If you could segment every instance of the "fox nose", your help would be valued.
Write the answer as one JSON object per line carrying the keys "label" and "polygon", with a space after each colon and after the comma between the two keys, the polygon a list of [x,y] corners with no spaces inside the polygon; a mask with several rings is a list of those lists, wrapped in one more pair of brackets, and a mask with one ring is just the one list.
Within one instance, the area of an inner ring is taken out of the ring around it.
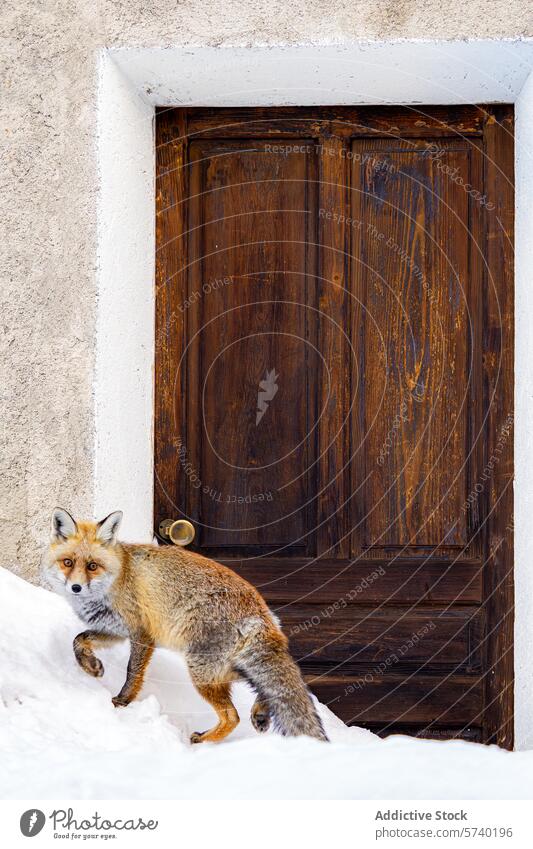
{"label": "fox nose", "polygon": [[81,592],[82,588],[80,584],[73,584],[71,588],[72,590],[72,592],[77,593]]}

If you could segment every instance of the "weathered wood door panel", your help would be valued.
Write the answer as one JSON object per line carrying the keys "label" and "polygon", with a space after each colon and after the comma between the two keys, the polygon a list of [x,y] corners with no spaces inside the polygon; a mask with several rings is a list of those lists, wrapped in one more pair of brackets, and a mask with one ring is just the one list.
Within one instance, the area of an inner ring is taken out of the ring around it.
{"label": "weathered wood door panel", "polygon": [[195,550],[224,561],[255,584],[280,616],[294,652],[316,694],[344,719],[379,730],[512,743],[512,242],[512,108],[324,108],[163,110],[157,117],[157,237],[155,530],[164,518],[188,518],[196,527]]}
{"label": "weathered wood door panel", "polygon": [[464,557],[473,544],[477,551],[473,511],[464,511],[465,497],[475,480],[482,441],[472,442],[469,435],[479,433],[482,409],[480,317],[481,267],[475,244],[480,238],[479,215],[470,216],[469,198],[463,188],[450,180],[446,169],[463,174],[468,184],[481,185],[481,152],[477,146],[452,139],[440,141],[438,160],[429,156],[427,144],[380,139],[354,142],[352,209],[353,218],[352,267],[353,293],[362,303],[359,382],[364,381],[356,433],[366,435],[365,448],[358,454],[357,479],[366,481],[360,492],[364,521],[354,531],[354,554],[370,548],[378,551],[398,549],[458,550]]}
{"label": "weathered wood door panel", "polygon": [[188,377],[188,455],[203,484],[190,489],[190,513],[198,529],[197,548],[216,555],[281,549],[308,552],[315,524],[307,507],[314,490],[315,439],[308,437],[316,428],[315,380],[320,358],[316,343],[316,315],[315,268],[316,240],[312,229],[315,210],[316,156],[296,154],[276,158],[274,166],[266,142],[190,142],[191,168],[189,275],[189,355],[184,363]]}

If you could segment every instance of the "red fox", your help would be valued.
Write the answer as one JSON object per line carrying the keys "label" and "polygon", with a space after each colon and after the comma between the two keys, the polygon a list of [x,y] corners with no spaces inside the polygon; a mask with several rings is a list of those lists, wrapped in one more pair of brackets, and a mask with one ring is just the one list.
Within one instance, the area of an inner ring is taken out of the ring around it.
{"label": "red fox", "polygon": [[218,714],[218,724],[212,729],[192,734],[191,743],[222,740],[238,725],[239,717],[231,699],[231,682],[241,679],[248,681],[257,696],[252,708],[251,721],[258,732],[266,731],[272,721],[274,728],[284,735],[307,735],[322,740],[327,740],[322,724],[296,664],[288,653],[288,642],[276,618],[255,588],[227,567],[187,550],[165,546],[125,544],[116,540],[123,512],[115,511],[98,523],[75,521],[66,510],[58,508],[53,512],[51,542],[42,559],[43,576],[48,584],[66,597],[88,628],[75,637],[73,644],[76,660],[87,673],[96,677],[103,675],[103,665],[94,653],[94,647],[129,637],[131,646],[126,680],[119,694],[112,699],[114,706],[127,706],[141,690],[145,671],[156,645],[182,651],[196,689]]}

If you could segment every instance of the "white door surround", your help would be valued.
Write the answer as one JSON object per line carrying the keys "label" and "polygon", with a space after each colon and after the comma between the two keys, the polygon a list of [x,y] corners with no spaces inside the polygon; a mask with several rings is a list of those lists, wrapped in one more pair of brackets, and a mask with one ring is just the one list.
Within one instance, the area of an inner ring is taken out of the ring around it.
{"label": "white door surround", "polygon": [[515,731],[517,748],[533,748],[533,535],[528,531],[533,510],[533,358],[533,298],[528,275],[533,263],[533,40],[434,41],[355,42],[350,44],[203,48],[187,47],[102,51],[99,70],[98,113],[99,206],[98,211],[98,307],[95,394],[95,514],[103,515],[118,507],[125,511],[124,532],[127,538],[152,539],[153,452],[152,447],[154,333],[154,144],[153,121],[155,106],[238,106],[404,104],[423,115],[418,104],[515,103],[516,120],[516,183],[515,492]]}

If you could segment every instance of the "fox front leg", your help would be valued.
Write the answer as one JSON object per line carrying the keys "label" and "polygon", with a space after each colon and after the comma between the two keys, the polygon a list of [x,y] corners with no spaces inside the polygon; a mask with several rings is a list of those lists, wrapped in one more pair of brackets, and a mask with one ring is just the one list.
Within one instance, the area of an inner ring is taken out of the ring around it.
{"label": "fox front leg", "polygon": [[115,642],[123,638],[116,635],[92,630],[87,630],[79,634],[74,638],[73,647],[75,656],[78,663],[86,673],[94,677],[101,677],[104,673],[104,667],[101,661],[95,655],[93,650],[95,646],[101,646]]}
{"label": "fox front leg", "polygon": [[139,633],[131,636],[130,658],[128,663],[126,680],[119,694],[111,700],[116,707],[128,705],[136,697],[142,686],[145,671],[153,653],[154,649],[154,643],[144,633]]}

